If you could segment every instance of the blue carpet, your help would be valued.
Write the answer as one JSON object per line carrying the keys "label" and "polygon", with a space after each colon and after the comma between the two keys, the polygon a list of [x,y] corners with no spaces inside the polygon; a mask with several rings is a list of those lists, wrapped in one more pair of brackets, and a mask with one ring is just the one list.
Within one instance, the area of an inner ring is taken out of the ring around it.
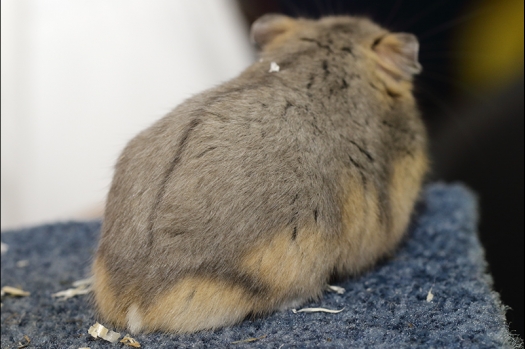
{"label": "blue carpet", "polygon": [[[280,312],[266,318],[244,322],[240,325],[220,330],[180,336],[160,334],[134,335],[144,348],[303,348],[514,348],[521,344],[509,334],[504,315],[505,308],[491,287],[493,279],[487,274],[484,254],[476,234],[477,217],[477,204],[475,196],[461,185],[432,184],[425,188],[408,235],[395,257],[382,263],[370,272],[339,284],[347,290],[345,294],[328,293],[318,302],[313,302],[304,306],[344,309],[340,314]],[[3,297],[1,315],[1,348],[18,348],[18,342],[25,343],[24,334],[32,340],[28,348],[120,348],[124,345],[92,339],[86,330],[97,321],[88,296],[80,296],[63,301],[52,298],[51,294],[71,287],[71,282],[87,277],[99,232],[101,222],[73,222],[48,225],[2,233],[2,241],[9,245],[9,250],[1,256],[1,285],[17,286],[32,293],[29,297]],[[253,337],[263,337],[254,342],[237,344],[232,342]],[[16,265],[19,260],[28,260],[28,266],[22,267]],[[430,289],[434,297],[431,302],[426,301]]]}

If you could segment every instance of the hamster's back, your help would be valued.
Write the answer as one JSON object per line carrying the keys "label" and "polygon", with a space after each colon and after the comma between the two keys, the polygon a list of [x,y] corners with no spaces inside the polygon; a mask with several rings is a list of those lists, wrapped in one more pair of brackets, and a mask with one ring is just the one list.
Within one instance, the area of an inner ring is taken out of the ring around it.
{"label": "hamster's back", "polygon": [[[387,32],[366,20],[349,17],[333,17],[319,21],[293,20],[281,15],[259,19],[251,30],[255,39],[263,48],[262,61],[256,63],[237,78],[187,101],[130,142],[119,159],[108,198],[101,239],[93,270],[95,277],[95,298],[100,314],[110,322],[134,332],[155,330],[188,332],[234,324],[250,314],[263,314],[319,297],[328,279],[335,274],[345,276],[362,270],[393,249],[404,231],[426,167],[425,135],[411,92],[411,75],[405,76],[408,63],[396,58],[397,46],[404,47],[413,43],[390,38]],[[271,61],[281,66],[279,72],[269,72]],[[382,70],[378,73],[372,68],[379,65]]]}

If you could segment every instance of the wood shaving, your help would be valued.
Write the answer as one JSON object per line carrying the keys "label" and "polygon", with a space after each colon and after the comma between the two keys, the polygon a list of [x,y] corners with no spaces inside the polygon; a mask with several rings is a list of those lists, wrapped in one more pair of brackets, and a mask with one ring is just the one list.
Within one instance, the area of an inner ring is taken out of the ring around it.
{"label": "wood shaving", "polygon": [[269,73],[275,72],[279,72],[280,70],[280,69],[279,65],[275,62],[271,62],[270,66]]}
{"label": "wood shaving", "polygon": [[434,296],[434,294],[432,292],[432,288],[430,288],[430,290],[428,292],[426,299],[427,302],[431,302],[433,300]]}
{"label": "wood shaving", "polygon": [[126,345],[137,348],[141,347],[140,343],[131,337],[127,334],[126,334],[120,342],[125,344]]}
{"label": "wood shaving", "polygon": [[92,285],[93,281],[93,279],[91,276],[90,278],[86,278],[84,279],[78,280],[72,283],[73,286],[76,287],[86,286],[85,287]]}
{"label": "wood shaving", "polygon": [[334,313],[334,314],[342,312],[345,308],[343,308],[339,310],[334,310],[323,308],[304,308],[299,310],[293,309],[292,310],[293,313],[298,313],[303,312],[308,313],[319,312]]}
{"label": "wood shaving", "polygon": [[1,254],[2,254],[8,251],[9,247],[8,245],[2,242],[1,243]]}
{"label": "wood shaving", "polygon": [[28,266],[29,265],[29,261],[27,260],[21,260],[17,262],[16,261],[16,266],[19,268],[23,268]]}
{"label": "wood shaving", "polygon": [[92,290],[91,288],[79,287],[80,288],[69,289],[57,292],[57,293],[52,294],[52,297],[61,297],[60,301],[61,300],[65,300],[73,297],[78,295],[82,295],[90,293]]}
{"label": "wood shaving", "polygon": [[88,333],[93,337],[95,338],[95,339],[99,337],[103,339],[112,343],[113,343],[117,342],[120,336],[120,333],[108,330],[107,328],[100,324],[101,323],[96,322],[95,324],[88,329]]}
{"label": "wood shaving", "polygon": [[92,282],[92,278],[88,278],[73,282],[73,286],[76,287],[68,289],[52,294],[52,297],[61,297],[60,301],[61,300],[65,300],[73,297],[79,295],[89,294],[92,290],[91,286]]}
{"label": "wood shaving", "polygon": [[18,345],[17,349],[20,349],[28,347],[31,341],[31,339],[26,335],[24,335],[24,341],[25,339],[26,343],[19,342]]}
{"label": "wood shaving", "polygon": [[327,290],[331,292],[334,292],[338,294],[344,294],[346,290],[342,287],[339,286],[327,285]]}
{"label": "wood shaving", "polygon": [[3,296],[7,294],[9,295],[16,296],[29,296],[30,294],[30,292],[24,291],[21,289],[9,286],[3,286],[1,290],[1,296]]}
{"label": "wood shaving", "polygon": [[262,339],[266,337],[266,335],[263,335],[263,336],[255,338],[256,337],[252,337],[247,339],[231,342],[231,344],[236,344],[252,342]]}

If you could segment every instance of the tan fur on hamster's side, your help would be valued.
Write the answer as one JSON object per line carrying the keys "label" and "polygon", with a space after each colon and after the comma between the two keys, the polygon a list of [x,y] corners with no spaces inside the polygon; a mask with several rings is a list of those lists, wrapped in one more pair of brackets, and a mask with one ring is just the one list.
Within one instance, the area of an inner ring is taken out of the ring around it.
{"label": "tan fur on hamster's side", "polygon": [[[267,15],[254,22],[251,36],[262,49],[261,59],[231,81],[191,98],[129,142],[118,161],[108,198],[99,246],[93,267],[95,303],[102,320],[133,332],[161,331],[184,333],[232,325],[249,316],[264,315],[320,297],[327,282],[333,277],[346,277],[365,270],[394,250],[406,229],[427,168],[426,135],[412,92],[412,76],[422,69],[417,61],[418,43],[413,35],[401,33],[390,33],[367,19],[354,17],[328,17],[318,20],[294,19],[280,15]],[[269,72],[271,61],[280,67],[278,72]]]}

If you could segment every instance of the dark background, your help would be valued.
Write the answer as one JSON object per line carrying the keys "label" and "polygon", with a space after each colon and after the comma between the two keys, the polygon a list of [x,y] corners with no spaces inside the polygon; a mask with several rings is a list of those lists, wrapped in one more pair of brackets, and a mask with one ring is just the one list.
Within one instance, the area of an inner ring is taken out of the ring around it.
{"label": "dark background", "polygon": [[[508,52],[500,49],[489,40],[492,34],[500,35],[503,43],[506,39],[520,38],[523,45],[523,5],[521,1],[507,0],[492,1],[486,0],[444,0],[440,1],[394,0],[371,1],[353,0],[237,0],[249,25],[262,14],[271,12],[282,13],[295,17],[317,18],[323,15],[341,14],[364,15],[393,31],[404,31],[416,34],[420,41],[420,60],[424,72],[417,78],[415,91],[429,131],[433,172],[428,180],[463,181],[478,194],[480,201],[480,218],[479,233],[494,280],[494,287],[501,295],[503,302],[510,307],[506,314],[512,332],[524,337],[524,223],[523,219],[524,205],[524,105],[523,46],[517,52],[519,62],[517,67],[513,66]],[[518,15],[518,27],[511,19],[517,18],[510,12],[499,11],[504,6],[516,8],[522,13]],[[496,55],[492,65],[483,65],[482,60],[489,54]],[[481,65],[479,76],[464,73]],[[482,30],[489,27],[489,35]]]}

